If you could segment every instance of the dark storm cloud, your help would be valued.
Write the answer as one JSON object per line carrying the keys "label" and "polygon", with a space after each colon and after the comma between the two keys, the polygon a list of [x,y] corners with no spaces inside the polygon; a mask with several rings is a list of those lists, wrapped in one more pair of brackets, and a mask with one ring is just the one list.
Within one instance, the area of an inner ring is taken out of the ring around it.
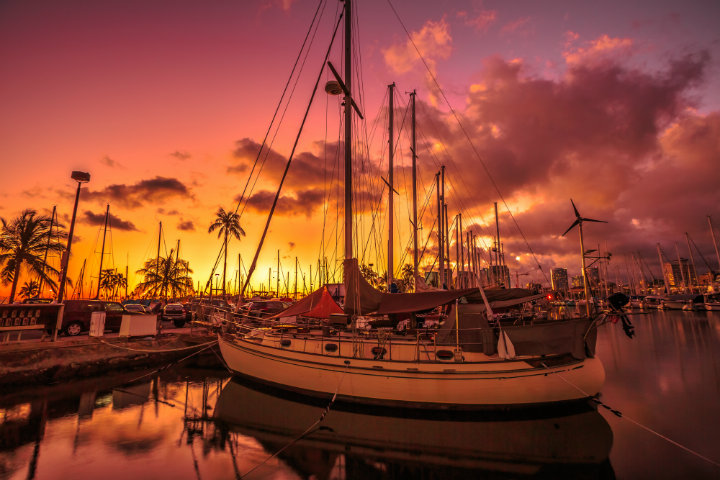
{"label": "dark storm cloud", "polygon": [[187,152],[178,150],[170,154],[170,156],[175,158],[178,160],[183,161],[187,160],[191,158],[191,155]]}
{"label": "dark storm cloud", "polygon": [[[110,212],[108,220],[108,227],[115,230],[132,231],[139,231],[132,222],[123,220]],[[96,214],[90,211],[84,211],[84,222],[93,226],[103,226],[105,223],[105,213],[100,213]]]}
{"label": "dark storm cloud", "polygon": [[[468,93],[468,106],[462,115],[463,126],[505,198],[514,206],[514,197],[528,199],[530,205],[515,216],[535,253],[563,259],[579,255],[575,231],[566,238],[559,237],[573,220],[571,196],[583,215],[608,220],[610,224],[589,227],[586,240],[595,244],[608,241],[610,249],[618,252],[636,248],[651,258],[656,241],[667,239],[682,240],[683,232],[691,229],[697,237],[706,236],[701,229],[706,214],[718,215],[720,200],[720,117],[717,111],[703,116],[693,110],[692,90],[701,83],[710,58],[703,50],[668,63],[664,70],[650,72],[630,67],[625,58],[581,59],[570,64],[564,76],[553,80],[533,77],[520,62],[508,62],[496,57],[487,59],[477,83]],[[459,207],[487,218],[493,201],[500,200],[480,161],[454,120],[428,104],[419,102],[419,124],[435,144],[419,157],[421,168],[435,172],[438,161],[447,164],[450,211]],[[501,221],[507,256],[529,252],[524,239],[517,231],[501,203]]]}
{"label": "dark storm cloud", "polygon": [[178,230],[185,231],[195,231],[195,227],[193,222],[189,220],[181,220],[178,224],[177,226]]}
{"label": "dark storm cloud", "polygon": [[110,185],[99,191],[89,191],[84,193],[84,198],[113,204],[117,204],[130,209],[138,208],[144,205],[152,203],[163,202],[171,199],[184,198],[193,198],[193,194],[187,186],[177,179],[158,176],[152,179],[144,180],[131,185],[119,184]]}
{"label": "dark storm cloud", "polygon": [[[290,188],[305,189],[313,187],[321,187],[331,182],[333,177],[341,179],[344,171],[342,158],[344,154],[343,144],[329,143],[324,148],[318,142],[314,147],[321,153],[301,152],[295,154],[284,184]],[[233,163],[227,168],[227,172],[238,174],[244,177],[249,174],[255,161],[261,145],[246,137],[236,142],[236,147],[233,153]],[[287,158],[273,150],[264,150],[260,160],[265,159],[261,178],[279,181],[287,163]],[[255,170],[254,175],[258,173],[259,165]]]}

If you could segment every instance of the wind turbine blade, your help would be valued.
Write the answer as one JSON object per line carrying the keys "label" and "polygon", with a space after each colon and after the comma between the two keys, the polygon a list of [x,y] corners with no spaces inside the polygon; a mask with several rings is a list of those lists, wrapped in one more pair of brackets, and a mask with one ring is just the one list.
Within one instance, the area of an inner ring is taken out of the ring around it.
{"label": "wind turbine blade", "polygon": [[572,199],[570,199],[571,201],[572,207],[573,205],[574,212],[577,218],[579,218],[581,217]]}
{"label": "wind turbine blade", "polygon": [[577,225],[580,223],[580,220],[578,219],[561,235],[564,236]]}
{"label": "wind turbine blade", "polygon": [[584,221],[600,223],[609,223],[606,221],[598,220],[586,218],[582,218],[579,220]]}

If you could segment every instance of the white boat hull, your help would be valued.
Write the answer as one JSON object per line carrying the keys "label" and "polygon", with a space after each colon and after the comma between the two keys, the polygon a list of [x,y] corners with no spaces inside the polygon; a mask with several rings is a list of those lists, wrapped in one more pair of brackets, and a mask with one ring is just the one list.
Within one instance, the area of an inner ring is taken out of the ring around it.
{"label": "white boat hull", "polygon": [[336,395],[343,400],[372,404],[411,406],[426,408],[475,408],[530,405],[579,400],[597,394],[604,383],[605,373],[601,362],[595,358],[588,358],[569,364],[551,367],[534,367],[522,359],[475,362],[418,362],[363,359],[303,352],[263,345],[243,337],[220,335],[219,344],[223,357],[232,371],[285,389],[311,395],[328,396]]}

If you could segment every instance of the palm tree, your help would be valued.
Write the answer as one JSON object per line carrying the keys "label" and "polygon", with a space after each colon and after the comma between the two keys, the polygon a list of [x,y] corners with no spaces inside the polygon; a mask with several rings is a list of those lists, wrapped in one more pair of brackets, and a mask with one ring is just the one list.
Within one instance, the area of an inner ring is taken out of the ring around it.
{"label": "palm tree", "polygon": [[116,269],[105,269],[101,271],[100,284],[100,288],[105,291],[106,298],[116,299],[117,297],[119,288],[124,288],[127,284],[127,280],[122,273],[118,273]]}
{"label": "palm tree", "polygon": [[35,280],[25,281],[19,292],[21,297],[25,299],[36,297],[40,294],[40,286],[38,281]]}
{"label": "palm tree", "polygon": [[223,278],[222,294],[224,299],[226,295],[226,278],[227,256],[227,251],[228,237],[233,236],[239,240],[241,236],[246,236],[245,232],[241,227],[239,222],[240,217],[237,213],[228,211],[227,213],[221,206],[216,213],[216,218],[213,224],[209,228],[208,233],[212,233],[215,229],[219,229],[218,234],[218,238],[224,235],[223,246],[224,255]]}
{"label": "palm tree", "polygon": [[189,262],[177,258],[172,248],[167,257],[151,258],[146,261],[143,268],[137,271],[137,273],[143,275],[143,281],[137,285],[136,291],[144,295],[155,297],[161,296],[167,299],[168,295],[175,297],[183,294],[188,291],[193,291],[193,287],[192,278],[188,275],[193,272],[189,267]]}
{"label": "palm tree", "polygon": [[43,215],[37,216],[37,211],[28,209],[22,212],[20,216],[8,222],[1,217],[2,227],[0,234],[0,265],[3,265],[0,276],[4,284],[12,283],[9,302],[13,303],[22,267],[44,281],[53,289],[57,287],[56,282],[50,278],[50,275],[59,276],[59,271],[42,259],[46,251],[59,254],[65,249],[61,241],[67,237],[67,233],[59,229],[54,231],[50,230],[51,218]]}

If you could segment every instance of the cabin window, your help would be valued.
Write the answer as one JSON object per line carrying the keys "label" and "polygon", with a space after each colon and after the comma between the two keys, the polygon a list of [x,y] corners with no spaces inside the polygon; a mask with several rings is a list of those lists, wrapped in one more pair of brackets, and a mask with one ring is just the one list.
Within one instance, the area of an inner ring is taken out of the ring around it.
{"label": "cabin window", "polygon": [[329,343],[324,345],[326,346],[324,347],[327,352],[336,352],[338,349],[338,345],[333,343]]}
{"label": "cabin window", "polygon": [[287,339],[282,339],[280,343],[282,347],[289,347],[291,344],[291,340]]}
{"label": "cabin window", "polygon": [[448,350],[440,350],[436,352],[436,357],[441,360],[450,360],[454,358],[454,354],[452,351]]}

